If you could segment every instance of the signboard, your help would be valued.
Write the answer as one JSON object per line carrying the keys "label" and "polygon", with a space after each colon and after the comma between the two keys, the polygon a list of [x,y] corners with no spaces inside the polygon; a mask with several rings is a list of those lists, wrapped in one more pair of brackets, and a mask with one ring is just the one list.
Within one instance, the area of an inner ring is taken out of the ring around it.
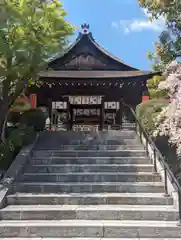
{"label": "signboard", "polygon": [[82,104],[86,105],[84,104],[92,105],[97,104],[101,104],[102,97],[100,96],[69,96],[70,105],[71,104],[75,104],[80,105],[78,104],[82,105],[80,104],[84,105]]}

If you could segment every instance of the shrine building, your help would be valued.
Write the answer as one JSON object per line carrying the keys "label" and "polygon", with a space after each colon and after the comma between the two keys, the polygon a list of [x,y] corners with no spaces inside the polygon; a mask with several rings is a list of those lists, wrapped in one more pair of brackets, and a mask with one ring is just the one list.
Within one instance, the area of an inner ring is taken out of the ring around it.
{"label": "shrine building", "polygon": [[128,65],[118,58],[112,55],[99,45],[95,40],[91,32],[89,32],[89,25],[83,23],[82,28],[82,32],[80,32],[76,40],[63,55],[59,55],[59,54],[48,62],[48,67],[46,71],[39,73],[39,77],[43,84],[39,88],[34,86],[28,89],[28,94],[31,94],[36,100],[37,106],[44,106],[48,108],[51,125],[55,125],[60,121],[68,124],[68,128],[71,129],[75,125],[83,124],[84,125],[98,125],[100,129],[103,129],[105,125],[115,125],[120,126],[123,116],[123,103],[126,103],[134,108],[146,98],[148,99],[147,80],[158,74],[154,72],[140,70]]}

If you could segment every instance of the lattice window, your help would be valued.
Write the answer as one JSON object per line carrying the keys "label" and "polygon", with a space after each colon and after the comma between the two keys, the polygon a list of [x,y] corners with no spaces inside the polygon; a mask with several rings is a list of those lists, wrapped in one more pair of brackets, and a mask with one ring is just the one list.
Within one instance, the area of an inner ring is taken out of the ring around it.
{"label": "lattice window", "polygon": [[52,109],[67,109],[67,102],[64,102],[60,101],[62,102],[52,102]]}
{"label": "lattice window", "polygon": [[115,110],[119,109],[119,102],[105,102],[104,104],[104,108],[107,109],[115,109]]}

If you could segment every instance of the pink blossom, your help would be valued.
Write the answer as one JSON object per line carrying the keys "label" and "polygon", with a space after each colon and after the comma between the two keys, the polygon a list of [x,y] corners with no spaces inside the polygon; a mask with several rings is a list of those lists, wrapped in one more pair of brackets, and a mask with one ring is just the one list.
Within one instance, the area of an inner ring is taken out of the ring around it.
{"label": "pink blossom", "polygon": [[178,155],[181,156],[181,64],[175,61],[168,65],[168,66],[164,74],[166,77],[165,81],[162,81],[159,86],[159,89],[163,89],[168,91],[169,99],[170,97],[170,102],[168,106],[162,110],[162,111],[158,116],[156,120],[155,124],[157,128],[153,134],[154,136],[159,135],[164,135],[169,137],[169,143],[170,143],[176,146]]}

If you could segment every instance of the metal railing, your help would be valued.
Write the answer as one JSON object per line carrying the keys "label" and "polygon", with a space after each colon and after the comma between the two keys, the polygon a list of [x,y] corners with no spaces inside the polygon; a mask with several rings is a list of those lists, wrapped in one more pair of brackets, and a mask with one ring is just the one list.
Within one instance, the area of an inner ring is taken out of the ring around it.
{"label": "metal railing", "polygon": [[144,142],[147,154],[148,156],[149,154],[149,147],[150,147],[153,153],[152,163],[153,163],[154,168],[154,172],[157,173],[157,161],[159,161],[159,162],[163,168],[164,174],[164,196],[167,197],[169,196],[168,187],[168,179],[169,179],[172,185],[177,192],[178,194],[178,199],[179,217],[179,221],[178,225],[181,226],[181,186],[180,184],[174,175],[166,161],[164,156],[161,153],[157,147],[154,142],[146,132],[143,127],[136,115],[136,114],[132,107],[124,103],[124,107],[125,105],[131,112],[133,116],[135,121],[135,125],[136,131],[138,134],[140,138],[141,143],[143,143],[143,136],[145,140],[145,142]]}

